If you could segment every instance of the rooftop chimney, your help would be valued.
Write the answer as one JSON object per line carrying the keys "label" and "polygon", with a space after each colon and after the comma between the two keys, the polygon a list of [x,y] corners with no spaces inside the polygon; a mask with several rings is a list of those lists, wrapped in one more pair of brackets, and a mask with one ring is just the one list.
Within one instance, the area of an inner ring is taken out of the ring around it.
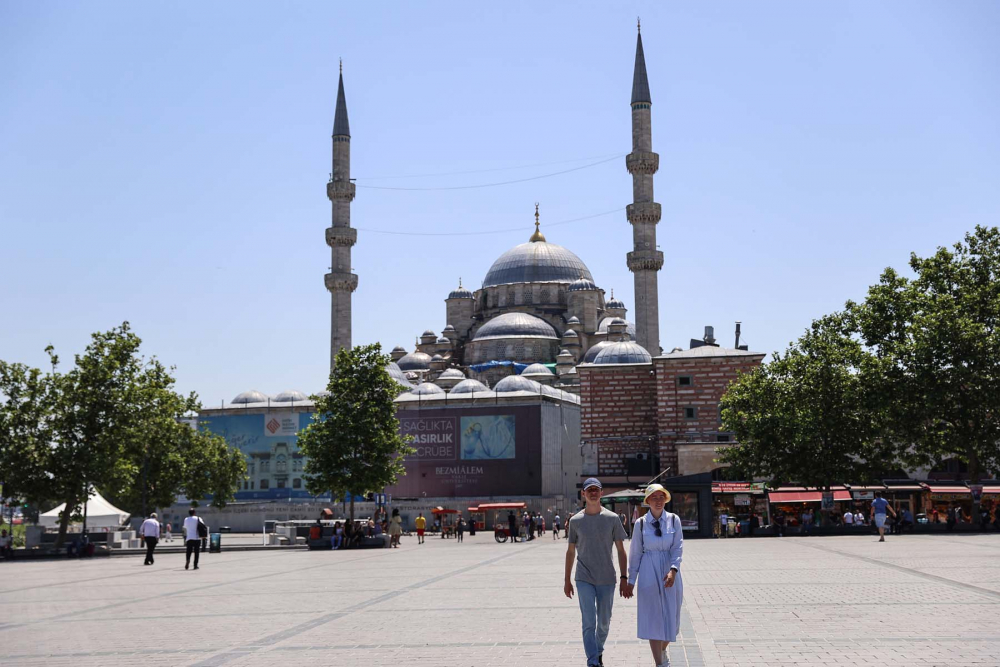
{"label": "rooftop chimney", "polygon": [[715,345],[714,331],[714,327],[710,326],[705,326],[704,340],[705,344],[710,345]]}

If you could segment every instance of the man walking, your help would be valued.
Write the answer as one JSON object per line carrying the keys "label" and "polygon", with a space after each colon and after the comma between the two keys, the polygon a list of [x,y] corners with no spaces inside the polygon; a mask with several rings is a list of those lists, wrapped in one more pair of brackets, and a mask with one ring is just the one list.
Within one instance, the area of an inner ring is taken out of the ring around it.
{"label": "man walking", "polygon": [[615,572],[611,557],[612,545],[617,549],[619,568],[619,594],[626,599],[633,596],[627,582],[627,557],[623,544],[626,535],[620,518],[614,513],[601,506],[602,484],[597,478],[588,478],[584,483],[583,493],[586,504],[584,509],[572,516],[567,523],[566,535],[568,544],[565,562],[564,594],[571,599],[574,592],[571,576],[575,559],[578,601],[581,609],[583,641],[588,667],[602,666],[604,645],[609,631],[615,588]]}
{"label": "man walking", "polygon": [[874,521],[880,536],[879,542],[884,542],[886,511],[891,512],[895,518],[896,512],[882,496],[881,491],[876,491],[871,510]]}
{"label": "man walking", "polygon": [[145,542],[146,550],[144,565],[154,565],[154,559],[153,553],[160,536],[160,525],[157,518],[157,514],[154,512],[143,522],[140,528],[140,535]]}
{"label": "man walking", "polygon": [[560,518],[559,514],[555,514],[553,521],[553,538],[554,540],[559,538],[560,524]]}
{"label": "man walking", "polygon": [[508,525],[512,544],[517,542],[518,530],[518,523],[517,518],[512,510],[508,514]]}
{"label": "man walking", "polygon": [[194,570],[199,569],[199,559],[201,544],[200,529],[200,525],[204,525],[199,517],[196,516],[196,511],[193,507],[188,510],[189,516],[183,521],[183,530],[185,538],[186,554],[186,560],[185,569],[189,569],[192,553],[194,554]]}
{"label": "man walking", "polygon": [[418,540],[418,544],[423,544],[426,525],[426,520],[420,512],[414,523],[417,532]]}

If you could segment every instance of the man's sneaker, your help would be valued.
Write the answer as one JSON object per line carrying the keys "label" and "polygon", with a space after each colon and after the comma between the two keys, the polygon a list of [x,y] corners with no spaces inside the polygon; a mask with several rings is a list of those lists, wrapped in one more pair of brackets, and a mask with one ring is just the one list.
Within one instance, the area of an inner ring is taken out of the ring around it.
{"label": "man's sneaker", "polygon": [[199,567],[200,566],[196,565],[194,567],[195,570],[199,569]]}
{"label": "man's sneaker", "polygon": [[190,566],[189,562],[188,564],[187,562],[185,565],[185,570],[188,570]]}
{"label": "man's sneaker", "polygon": [[603,654],[599,654],[598,659],[598,664],[601,666],[599,667],[603,667]]}

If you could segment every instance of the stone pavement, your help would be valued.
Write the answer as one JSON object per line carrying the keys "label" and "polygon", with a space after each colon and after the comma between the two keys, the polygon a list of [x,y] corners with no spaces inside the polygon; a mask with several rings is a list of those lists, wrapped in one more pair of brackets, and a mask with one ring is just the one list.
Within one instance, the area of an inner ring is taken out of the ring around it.
{"label": "stone pavement", "polygon": [[[326,552],[292,551],[203,554],[200,571],[185,571],[181,554],[163,554],[151,568],[139,558],[0,563],[0,665],[145,665],[195,666],[332,665],[510,665],[583,666],[578,607],[562,595],[563,541],[553,542],[550,536],[525,544],[496,544],[489,533],[462,542],[429,538],[424,546],[405,536],[402,549]],[[867,536],[687,541],[684,563],[685,594],[682,636],[669,648],[674,666],[787,665],[1000,665],[1000,535],[891,536],[884,545]],[[635,639],[635,602],[617,599],[605,660],[606,665],[652,666],[647,645]]]}

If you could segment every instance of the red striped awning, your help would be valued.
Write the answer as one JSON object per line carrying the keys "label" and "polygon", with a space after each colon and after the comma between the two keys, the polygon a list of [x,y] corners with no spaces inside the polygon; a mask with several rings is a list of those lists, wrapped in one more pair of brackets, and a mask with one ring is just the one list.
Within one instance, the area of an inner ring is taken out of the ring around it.
{"label": "red striped awning", "polygon": [[[770,503],[793,502],[822,502],[823,491],[773,491],[768,494]],[[834,501],[847,501],[851,500],[851,493],[845,490],[833,490]]]}
{"label": "red striped awning", "polygon": [[1000,486],[984,486],[983,490],[983,494],[989,494],[1000,495]]}
{"label": "red striped awning", "polygon": [[961,486],[942,486],[928,485],[929,492],[935,494],[971,494],[971,490],[967,487]]}

